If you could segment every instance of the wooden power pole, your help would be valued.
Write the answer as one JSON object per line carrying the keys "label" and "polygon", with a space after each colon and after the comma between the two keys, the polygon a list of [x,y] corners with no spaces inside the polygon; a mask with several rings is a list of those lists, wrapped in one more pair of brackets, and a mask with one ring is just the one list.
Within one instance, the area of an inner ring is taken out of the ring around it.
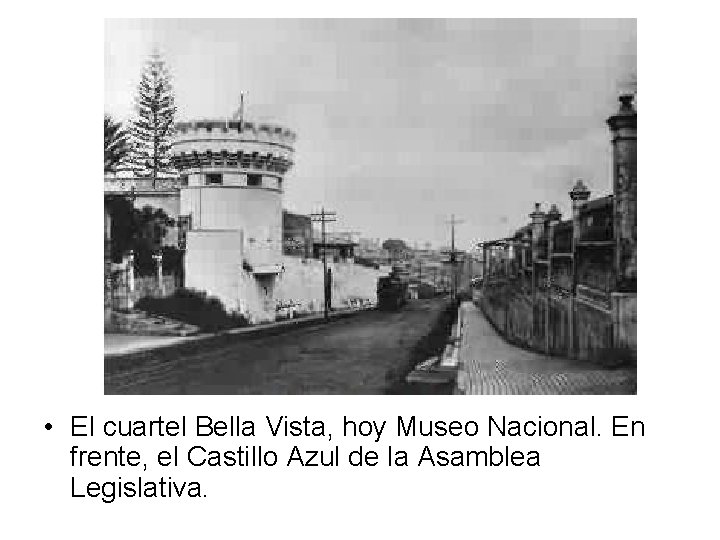
{"label": "wooden power pole", "polygon": [[326,211],[323,206],[320,213],[313,213],[310,215],[312,222],[321,222],[321,232],[323,271],[323,288],[324,308],[323,310],[325,322],[329,321],[329,309],[330,297],[328,289],[328,274],[326,252],[326,223],[336,221],[336,212],[330,211]]}
{"label": "wooden power pole", "polygon": [[457,220],[452,213],[450,221],[446,222],[451,225],[451,245],[450,260],[452,275],[452,284],[451,297],[454,301],[457,297],[457,263],[458,265],[457,256],[457,252],[455,246],[455,226],[464,222],[464,220]]}

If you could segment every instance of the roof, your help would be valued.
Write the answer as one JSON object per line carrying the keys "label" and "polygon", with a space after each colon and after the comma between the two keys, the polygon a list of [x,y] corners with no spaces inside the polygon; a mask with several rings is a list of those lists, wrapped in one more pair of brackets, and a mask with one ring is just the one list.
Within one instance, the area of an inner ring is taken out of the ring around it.
{"label": "roof", "polygon": [[555,225],[555,230],[556,232],[563,231],[567,229],[572,229],[573,225],[573,224],[572,220],[565,220],[560,222]]}
{"label": "roof", "polygon": [[613,195],[607,195],[607,196],[588,201],[581,207],[582,211],[592,211],[602,209],[612,205],[613,201]]}

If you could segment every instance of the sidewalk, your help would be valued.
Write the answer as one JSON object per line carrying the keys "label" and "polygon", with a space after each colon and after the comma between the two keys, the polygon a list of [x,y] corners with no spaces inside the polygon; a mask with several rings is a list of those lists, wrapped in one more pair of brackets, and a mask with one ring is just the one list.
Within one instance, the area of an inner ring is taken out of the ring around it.
{"label": "sidewalk", "polygon": [[[215,333],[206,333],[183,337],[169,336],[154,336],[133,334],[109,333],[104,334],[104,357],[110,357],[121,356],[169,347],[180,344],[200,341],[223,335],[243,335],[279,333],[292,328],[321,324],[324,318],[322,313],[298,318],[233,329]],[[365,309],[348,309],[334,311],[329,314],[331,321],[350,316],[367,310]]]}
{"label": "sidewalk", "polygon": [[461,332],[462,337],[459,350],[460,370],[458,374],[458,393],[470,394],[636,394],[636,372],[634,368],[607,370],[592,364],[580,361],[548,356],[523,349],[507,343],[491,326],[477,307],[471,302],[465,302],[460,306]]}

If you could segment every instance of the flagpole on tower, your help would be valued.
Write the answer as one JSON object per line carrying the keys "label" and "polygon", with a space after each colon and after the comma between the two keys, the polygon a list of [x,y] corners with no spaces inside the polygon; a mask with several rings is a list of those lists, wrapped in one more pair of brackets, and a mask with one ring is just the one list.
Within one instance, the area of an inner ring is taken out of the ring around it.
{"label": "flagpole on tower", "polygon": [[239,120],[242,129],[242,125],[244,118],[244,98],[246,93],[244,90],[240,95],[240,106],[233,115],[233,120]]}

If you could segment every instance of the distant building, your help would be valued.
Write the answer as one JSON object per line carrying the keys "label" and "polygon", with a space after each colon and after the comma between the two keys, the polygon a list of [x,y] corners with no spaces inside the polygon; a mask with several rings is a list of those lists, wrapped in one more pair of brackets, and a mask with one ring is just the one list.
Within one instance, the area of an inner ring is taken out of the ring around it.
{"label": "distant building", "polygon": [[318,259],[322,258],[324,251],[328,259],[336,262],[352,262],[355,258],[355,250],[358,244],[354,233],[346,233],[340,232],[326,233],[324,245],[322,235],[315,230],[313,242],[313,257]]}
{"label": "distant building", "polygon": [[283,252],[285,255],[309,258],[313,256],[313,243],[312,222],[310,216],[298,214],[283,210]]}

